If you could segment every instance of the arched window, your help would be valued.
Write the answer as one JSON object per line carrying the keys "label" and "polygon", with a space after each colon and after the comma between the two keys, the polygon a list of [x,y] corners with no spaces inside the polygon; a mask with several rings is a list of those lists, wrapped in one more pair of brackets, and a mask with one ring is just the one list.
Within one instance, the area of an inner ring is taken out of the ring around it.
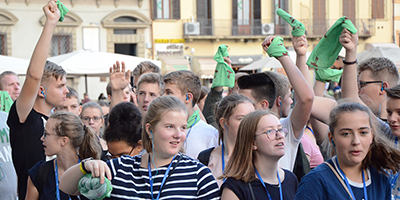
{"label": "arched window", "polygon": [[11,51],[11,26],[15,24],[18,20],[13,14],[6,10],[2,9],[0,9],[0,55],[10,55]]}

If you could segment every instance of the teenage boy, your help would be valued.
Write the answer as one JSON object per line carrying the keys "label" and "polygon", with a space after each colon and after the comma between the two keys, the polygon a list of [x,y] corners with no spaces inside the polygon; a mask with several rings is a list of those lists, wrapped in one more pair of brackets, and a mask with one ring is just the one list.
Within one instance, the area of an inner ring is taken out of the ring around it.
{"label": "teenage boy", "polygon": [[71,112],[78,116],[79,116],[82,109],[82,107],[79,103],[79,97],[78,92],[74,89],[70,87],[67,86],[69,93],[67,93],[65,102],[63,106],[60,106],[56,108],[56,111],[66,111]]}
{"label": "teenage boy", "polygon": [[194,105],[196,105],[199,99],[201,90],[201,84],[200,79],[197,75],[190,71],[185,70],[181,70],[168,73],[163,77],[164,87],[164,95],[171,95],[176,97],[182,101],[185,105],[188,111],[189,115],[187,134],[186,143],[185,141],[184,147],[187,155],[197,160],[198,155],[201,151],[209,148],[218,146],[218,131],[212,126],[200,119],[199,110],[194,111]]}
{"label": "teenage boy", "polygon": [[63,105],[65,101],[68,90],[66,87],[66,72],[59,66],[53,63],[46,61],[49,51],[53,32],[60,17],[60,12],[57,7],[56,0],[51,0],[43,9],[46,17],[46,21],[41,35],[37,43],[27,70],[25,81],[20,94],[18,98],[11,108],[7,123],[10,128],[10,140],[12,151],[12,155],[14,166],[16,170],[18,178],[18,189],[19,199],[25,199],[27,183],[28,171],[34,164],[45,159],[44,151],[41,139],[44,131],[44,125],[53,108]]}

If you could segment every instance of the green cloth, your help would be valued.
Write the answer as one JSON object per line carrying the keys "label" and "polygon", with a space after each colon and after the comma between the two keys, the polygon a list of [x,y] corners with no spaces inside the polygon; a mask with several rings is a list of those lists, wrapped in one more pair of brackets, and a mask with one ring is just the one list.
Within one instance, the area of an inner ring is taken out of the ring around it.
{"label": "green cloth", "polygon": [[96,178],[92,177],[92,174],[86,174],[79,180],[78,184],[78,188],[81,194],[87,198],[90,199],[100,200],[106,197],[110,197],[111,191],[112,191],[112,187],[110,181],[106,178],[105,177],[105,182],[104,184],[100,184],[100,179],[101,178],[97,177]]}
{"label": "green cloth", "polygon": [[189,118],[187,123],[187,127],[190,128],[194,125],[198,123],[201,119],[199,114],[199,110],[196,110]]}
{"label": "green cloth", "polygon": [[288,51],[287,50],[283,44],[283,38],[279,36],[276,36],[272,41],[267,50],[267,54],[271,57],[280,57],[286,55],[288,55]]}
{"label": "green cloth", "polygon": [[283,10],[281,9],[277,9],[276,13],[282,18],[291,26],[292,26],[292,35],[297,37],[305,34],[305,28],[304,24],[299,21],[295,19],[289,14]]}
{"label": "green cloth", "polygon": [[10,96],[7,91],[0,91],[0,103],[1,107],[0,110],[4,112],[9,113],[11,107],[14,102]]}
{"label": "green cloth", "polygon": [[59,21],[61,22],[64,21],[64,16],[68,13],[69,9],[64,5],[63,4],[63,3],[58,0],[56,3],[58,8],[60,12],[60,17]]}
{"label": "green cloth", "polygon": [[229,55],[227,49],[228,49],[227,45],[224,44],[219,46],[217,51],[214,57],[214,59],[217,63],[216,69],[215,70],[212,88],[226,86],[232,88],[234,87],[235,79],[235,73],[231,67],[224,61],[224,57],[229,57]]}
{"label": "green cloth", "polygon": [[316,69],[323,69],[330,68],[334,63],[337,58],[342,46],[339,41],[340,35],[344,28],[348,29],[352,34],[356,34],[357,30],[351,21],[346,17],[341,17],[336,21],[322,38],[312,52],[310,56],[307,61],[307,65]]}
{"label": "green cloth", "polygon": [[341,70],[328,68],[326,69],[316,69],[315,71],[316,75],[315,79],[322,82],[329,82],[331,81],[339,83],[341,76],[343,72],[343,70]]}

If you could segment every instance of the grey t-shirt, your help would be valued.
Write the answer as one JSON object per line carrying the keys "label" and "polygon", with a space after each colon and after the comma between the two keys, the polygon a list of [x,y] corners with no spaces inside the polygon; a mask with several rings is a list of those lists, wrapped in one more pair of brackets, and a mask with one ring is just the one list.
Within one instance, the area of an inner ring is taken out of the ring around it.
{"label": "grey t-shirt", "polygon": [[11,149],[9,137],[9,128],[6,123],[8,114],[0,110],[0,200],[13,200],[17,199],[17,177],[12,160]]}

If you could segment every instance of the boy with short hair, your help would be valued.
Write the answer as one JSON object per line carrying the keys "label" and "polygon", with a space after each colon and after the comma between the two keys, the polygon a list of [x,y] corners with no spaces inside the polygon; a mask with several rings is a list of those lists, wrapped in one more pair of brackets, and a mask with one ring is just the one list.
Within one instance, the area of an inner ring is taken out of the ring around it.
{"label": "boy with short hair", "polygon": [[45,155],[41,139],[44,131],[44,125],[53,108],[64,104],[68,90],[66,87],[66,72],[59,66],[52,62],[46,61],[49,51],[53,32],[60,17],[60,12],[57,7],[56,0],[51,0],[43,9],[46,19],[42,33],[37,43],[27,70],[25,81],[19,96],[11,108],[7,122],[10,129],[10,141],[14,166],[16,170],[18,178],[18,189],[19,199],[25,199],[28,174],[28,170],[36,163],[45,159]]}
{"label": "boy with short hair", "polygon": [[209,148],[218,146],[218,131],[212,126],[206,123],[200,119],[199,110],[194,111],[193,107],[196,105],[199,99],[201,90],[201,84],[200,79],[197,75],[190,71],[186,70],[180,70],[171,72],[163,76],[164,88],[164,95],[171,95],[176,97],[182,101],[185,105],[188,111],[189,115],[187,136],[184,147],[187,155],[195,159],[196,159],[201,151]]}
{"label": "boy with short hair", "polygon": [[142,116],[146,116],[145,115],[150,104],[154,99],[162,95],[163,84],[162,77],[160,74],[156,73],[147,73],[142,75],[137,83],[137,87],[136,94],[138,103],[138,107],[140,111]]}
{"label": "boy with short hair", "polygon": [[78,117],[82,109],[82,107],[79,103],[79,97],[78,92],[74,89],[68,86],[67,85],[67,89],[69,90],[69,93],[67,93],[65,102],[63,106],[56,107],[56,111],[66,111],[74,113]]}

